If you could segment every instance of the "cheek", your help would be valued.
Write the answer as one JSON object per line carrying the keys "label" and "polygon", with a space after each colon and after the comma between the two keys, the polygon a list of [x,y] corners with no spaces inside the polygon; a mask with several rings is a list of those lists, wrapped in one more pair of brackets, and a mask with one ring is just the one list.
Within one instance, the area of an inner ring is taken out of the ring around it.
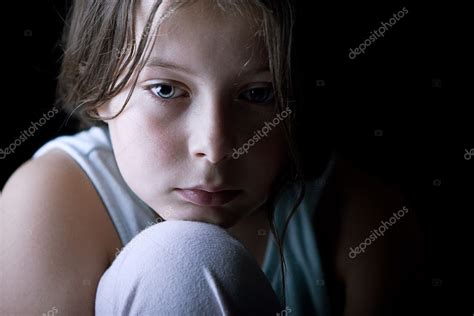
{"label": "cheek", "polygon": [[288,152],[283,132],[278,130],[275,130],[265,138],[256,143],[249,151],[247,158],[247,174],[252,175],[249,181],[255,185],[260,186],[262,190],[267,190],[280,173],[284,171],[283,169],[289,159]]}
{"label": "cheek", "polygon": [[256,158],[261,161],[265,161],[273,166],[279,165],[287,159],[288,153],[288,148],[285,139],[284,132],[281,126],[279,126],[269,131],[265,137],[265,135],[254,145]]}
{"label": "cheek", "polygon": [[149,112],[149,101],[139,94],[135,93],[129,103],[123,112],[115,119],[109,123],[109,127],[114,138],[114,150],[116,150],[116,156],[128,157],[132,162],[138,165],[147,166],[148,161],[153,162],[153,164],[160,165],[175,159],[176,151],[179,142],[178,135],[167,117],[160,117]]}
{"label": "cheek", "polygon": [[[165,132],[154,126],[146,120],[138,120],[128,115],[124,115],[117,118],[114,122],[109,124],[114,146],[115,155],[118,160],[127,161],[130,163],[138,165],[147,161],[165,157],[170,144],[166,142],[167,136]],[[153,131],[149,130],[153,127]]]}
{"label": "cheek", "polygon": [[156,193],[156,190],[166,189],[165,179],[163,170],[171,171],[176,169],[175,164],[179,161],[177,157],[181,156],[179,136],[175,132],[160,124],[148,116],[144,116],[136,111],[132,107],[120,115],[109,124],[116,159],[123,177],[132,190],[144,200]]}

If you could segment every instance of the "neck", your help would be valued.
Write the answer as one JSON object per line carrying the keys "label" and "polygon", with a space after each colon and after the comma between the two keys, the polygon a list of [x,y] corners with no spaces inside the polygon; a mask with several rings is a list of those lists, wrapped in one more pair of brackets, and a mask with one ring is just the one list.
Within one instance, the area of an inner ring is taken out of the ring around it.
{"label": "neck", "polygon": [[233,237],[240,241],[255,258],[262,267],[265,256],[265,252],[270,232],[270,227],[267,218],[267,208],[263,205],[240,221],[235,225],[227,230]]}

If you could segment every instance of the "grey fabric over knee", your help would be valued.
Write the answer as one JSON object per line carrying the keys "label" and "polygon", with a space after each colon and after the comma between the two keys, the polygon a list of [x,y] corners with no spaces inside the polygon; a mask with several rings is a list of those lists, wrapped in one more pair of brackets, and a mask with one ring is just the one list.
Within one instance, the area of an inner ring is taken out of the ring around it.
{"label": "grey fabric over knee", "polygon": [[96,315],[274,315],[281,310],[276,296],[270,284],[256,261],[243,245],[218,226],[204,223],[187,221],[167,221],[152,226],[142,231],[125,247],[102,277],[96,295]]}

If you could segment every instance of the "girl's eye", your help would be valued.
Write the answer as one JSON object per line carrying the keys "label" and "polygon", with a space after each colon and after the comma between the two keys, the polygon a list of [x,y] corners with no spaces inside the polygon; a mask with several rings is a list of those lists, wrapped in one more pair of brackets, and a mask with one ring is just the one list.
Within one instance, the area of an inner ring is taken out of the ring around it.
{"label": "girl's eye", "polygon": [[271,102],[273,99],[273,92],[272,88],[268,87],[259,87],[257,88],[253,88],[248,90],[244,92],[240,95],[240,99],[243,99],[248,102],[254,103],[265,104]]}
{"label": "girl's eye", "polygon": [[175,98],[180,97],[186,94],[184,90],[170,84],[166,84],[160,83],[161,84],[156,84],[151,86],[150,90],[151,90],[153,94],[163,99],[171,99]]}

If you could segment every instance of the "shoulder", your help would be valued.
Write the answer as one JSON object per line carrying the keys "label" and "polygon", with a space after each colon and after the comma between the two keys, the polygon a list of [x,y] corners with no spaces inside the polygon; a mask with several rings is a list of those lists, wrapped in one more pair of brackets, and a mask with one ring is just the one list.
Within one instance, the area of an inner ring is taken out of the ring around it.
{"label": "shoulder", "polygon": [[[332,179],[333,198],[337,199],[337,207],[331,208],[338,213],[337,220],[332,222],[338,226],[334,257],[337,273],[344,283],[346,299],[346,309],[351,311],[355,314],[362,313],[369,315],[380,313],[385,313],[393,308],[394,300],[406,295],[418,285],[421,277],[422,252],[423,248],[421,230],[416,217],[416,211],[405,198],[398,187],[385,184],[381,181],[356,168],[347,160],[337,158]],[[405,307],[397,307],[401,310]]]}
{"label": "shoulder", "polygon": [[403,242],[400,235],[401,232],[418,235],[419,231],[420,232],[416,215],[416,211],[403,194],[399,187],[385,183],[379,179],[357,168],[349,161],[339,158],[336,163],[334,175],[334,185],[339,197],[341,200],[340,206],[342,230],[341,241],[349,242],[354,238],[367,236],[375,230],[383,226],[388,233],[376,239],[383,245],[383,239],[396,238],[398,242]]}
{"label": "shoulder", "polygon": [[[9,308],[18,313],[38,312],[39,308],[47,312],[53,306],[66,313],[84,312],[84,308],[92,308],[96,285],[101,275],[109,267],[110,255],[110,247],[114,239],[110,235],[111,223],[101,202],[88,178],[68,155],[59,150],[52,151],[37,159],[31,160],[22,165],[10,178],[3,189],[0,210],[3,238],[0,248],[5,255],[1,265],[5,273],[7,286],[10,290],[7,294],[7,301],[13,302],[17,301],[18,305],[12,304]],[[21,294],[25,291],[32,293],[26,300]],[[22,310],[17,310],[18,306],[29,306]]]}

